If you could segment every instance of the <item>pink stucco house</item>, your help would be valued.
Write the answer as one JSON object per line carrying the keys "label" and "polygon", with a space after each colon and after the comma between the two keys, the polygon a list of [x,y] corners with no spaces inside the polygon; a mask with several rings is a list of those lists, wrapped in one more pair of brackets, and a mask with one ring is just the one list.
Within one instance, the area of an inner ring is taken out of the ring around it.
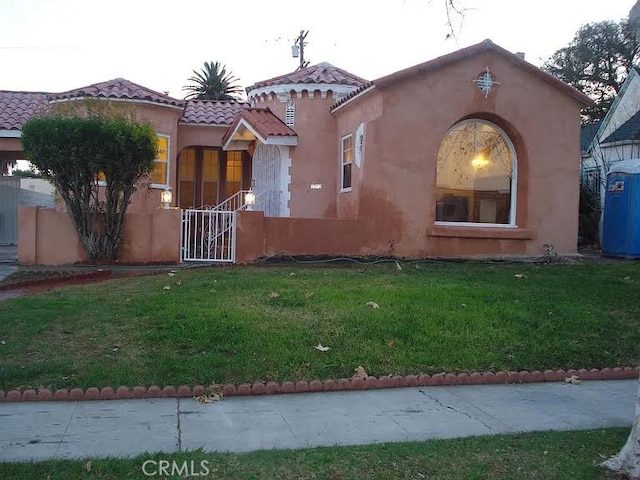
{"label": "pink stucco house", "polygon": [[[149,187],[139,189],[129,209],[122,262],[176,262],[193,259],[211,259],[244,262],[284,252],[294,255],[378,255],[406,257],[477,255],[541,255],[551,244],[558,254],[575,254],[578,224],[580,110],[591,101],[581,93],[489,40],[370,82],[325,62],[248,86],[246,103],[175,99],[120,78],[63,93],[0,92],[0,159],[20,158],[20,126],[46,102],[68,102],[87,97],[130,103],[157,129],[161,150]],[[54,264],[84,261],[82,249],[64,212],[31,208],[20,212],[19,260],[26,263]],[[172,209],[159,209],[164,189],[173,191]],[[248,191],[256,205],[246,205]]]}

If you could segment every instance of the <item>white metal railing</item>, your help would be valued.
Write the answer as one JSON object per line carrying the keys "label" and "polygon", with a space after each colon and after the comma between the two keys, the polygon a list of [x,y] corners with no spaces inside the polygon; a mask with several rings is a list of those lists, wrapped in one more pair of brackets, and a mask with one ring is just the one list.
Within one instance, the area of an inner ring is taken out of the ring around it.
{"label": "white metal railing", "polygon": [[182,211],[181,251],[183,261],[200,261],[235,262],[235,230],[236,216],[235,211],[219,210],[202,210],[188,209]]}
{"label": "white metal railing", "polygon": [[241,210],[246,208],[245,197],[249,190],[241,190],[236,193],[219,204],[211,208],[211,210],[220,211],[234,211]]}
{"label": "white metal railing", "polygon": [[[236,212],[247,208],[245,197],[249,190],[241,190],[221,203],[212,207],[204,206],[199,209],[187,209],[182,211],[181,248],[181,257],[183,261],[235,262],[236,248]],[[257,201],[270,199],[274,192],[266,191],[256,195],[256,202],[262,204],[260,209],[264,209],[266,215],[273,214],[265,207],[274,202]]]}

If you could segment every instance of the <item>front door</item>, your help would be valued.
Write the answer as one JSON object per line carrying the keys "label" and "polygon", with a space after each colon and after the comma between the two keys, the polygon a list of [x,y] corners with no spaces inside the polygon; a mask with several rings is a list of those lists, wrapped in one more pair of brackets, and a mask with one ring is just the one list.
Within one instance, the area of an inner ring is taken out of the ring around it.
{"label": "front door", "polygon": [[253,156],[253,164],[252,168],[254,185],[253,188],[256,195],[256,210],[262,210],[265,216],[282,216],[281,181],[281,159],[280,152],[277,146],[260,144],[255,150]]}

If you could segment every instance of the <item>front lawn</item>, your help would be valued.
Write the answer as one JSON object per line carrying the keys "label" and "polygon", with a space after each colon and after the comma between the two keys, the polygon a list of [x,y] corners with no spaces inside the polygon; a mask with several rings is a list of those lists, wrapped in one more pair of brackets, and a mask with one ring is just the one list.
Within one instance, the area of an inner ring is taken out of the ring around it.
{"label": "front lawn", "polygon": [[[66,288],[0,303],[0,389],[48,386],[53,388],[102,386],[231,383],[350,377],[359,364],[371,375],[562,368],[595,368],[637,365],[640,358],[640,267],[639,263],[563,265],[423,263],[404,263],[400,271],[393,262],[374,265],[300,267],[296,266],[224,267],[178,271],[174,274],[111,280],[98,284]],[[313,348],[319,344],[332,348],[325,352]]]}
{"label": "front lawn", "polygon": [[145,470],[155,478],[179,478],[174,476],[159,475],[159,461],[166,461],[169,468],[184,469],[204,479],[227,479],[356,480],[360,479],[497,480],[543,479],[548,480],[612,480],[620,478],[596,465],[619,451],[627,437],[629,430],[625,428],[571,432],[549,432],[420,442],[349,447],[320,448],[292,451],[286,450],[264,451],[241,454],[195,453],[145,455],[134,459],[116,460],[71,461],[61,460],[28,464],[0,464],[0,477],[15,479],[46,478],[52,480],[83,479],[88,480],[145,479],[141,468],[146,461]]}

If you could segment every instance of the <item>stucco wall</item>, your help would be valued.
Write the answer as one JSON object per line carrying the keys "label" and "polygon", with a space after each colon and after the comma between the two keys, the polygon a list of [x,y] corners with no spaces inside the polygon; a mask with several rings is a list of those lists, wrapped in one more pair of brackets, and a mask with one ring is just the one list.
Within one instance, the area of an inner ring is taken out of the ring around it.
{"label": "stucco wall", "polygon": [[[290,149],[291,156],[290,212],[290,217],[321,218],[334,218],[336,214],[336,191],[338,183],[336,172],[336,123],[330,112],[329,108],[335,101],[330,91],[323,100],[317,90],[310,99],[307,91],[303,91],[299,97],[295,92],[290,92],[295,106],[295,124],[292,129],[298,134],[298,145]],[[286,103],[281,102],[276,95],[262,97],[262,101],[256,103],[256,107],[269,107],[274,114],[283,120]],[[311,189],[312,184],[322,184],[322,189]]]}
{"label": "stucco wall", "polygon": [[222,139],[228,128],[227,126],[208,126],[186,125],[178,125],[177,130],[178,137],[177,146],[177,151],[178,153],[183,149],[187,147],[193,146],[222,147]]}
{"label": "stucco wall", "polygon": [[266,256],[303,255],[331,256],[342,255],[357,256],[375,254],[364,241],[361,225],[355,220],[343,219],[296,218],[264,217],[263,212],[251,211],[239,211],[236,224],[237,230],[236,263],[249,263],[258,258]]}
{"label": "stucco wall", "polygon": [[[169,155],[169,162],[168,171],[170,187],[174,193],[174,200],[175,200],[177,169],[178,141],[178,127],[177,123],[182,114],[181,110],[152,105],[137,105],[136,110],[140,118],[149,121],[153,126],[156,133],[170,136]],[[131,204],[127,213],[149,213],[157,209],[160,204],[160,196],[162,189],[143,186],[132,196]]]}
{"label": "stucco wall", "polygon": [[[66,212],[36,207],[20,207],[18,219],[18,261],[23,264],[58,265],[80,263],[88,261],[71,220]],[[149,214],[126,214],[124,237],[120,252],[119,263],[180,263],[180,209],[157,209]]]}
{"label": "stucco wall", "polygon": [[[357,218],[359,209],[359,202],[361,190],[363,183],[363,172],[366,167],[368,157],[375,158],[375,153],[378,148],[377,136],[371,122],[383,115],[383,107],[382,96],[380,92],[374,91],[361,100],[355,100],[338,111],[335,115],[337,126],[337,140],[335,141],[334,168],[338,175],[336,192],[337,202],[337,217],[342,218]],[[361,158],[360,167],[356,165],[355,151],[352,167],[352,186],[351,191],[341,192],[341,172],[342,138],[347,135],[352,135],[354,149],[357,148],[356,132],[360,124],[364,124],[364,144]]]}
{"label": "stucco wall", "polygon": [[19,138],[14,138],[0,137],[0,152],[22,152],[22,146],[21,142]]}
{"label": "stucco wall", "polygon": [[[576,252],[578,220],[580,105],[578,101],[506,60],[501,55],[489,51],[431,72],[420,74],[381,90],[383,115],[367,124],[365,145],[366,153],[358,191],[359,201],[358,218],[370,228],[371,236],[368,241],[379,246],[389,244],[395,255],[413,256],[517,253],[535,255],[544,253],[544,244],[552,244],[558,252],[568,254]],[[517,211],[516,220],[518,229],[526,230],[525,238],[506,238],[498,228],[490,238],[476,238],[473,227],[456,227],[461,239],[440,235],[435,228],[435,162],[440,144],[449,128],[459,121],[470,117],[483,118],[494,122],[508,134],[514,145],[518,159]],[[486,99],[472,81],[488,67],[497,84]],[[354,129],[353,111],[364,107],[355,102],[335,113],[339,124]],[[373,95],[362,98],[361,103],[377,101]]]}

